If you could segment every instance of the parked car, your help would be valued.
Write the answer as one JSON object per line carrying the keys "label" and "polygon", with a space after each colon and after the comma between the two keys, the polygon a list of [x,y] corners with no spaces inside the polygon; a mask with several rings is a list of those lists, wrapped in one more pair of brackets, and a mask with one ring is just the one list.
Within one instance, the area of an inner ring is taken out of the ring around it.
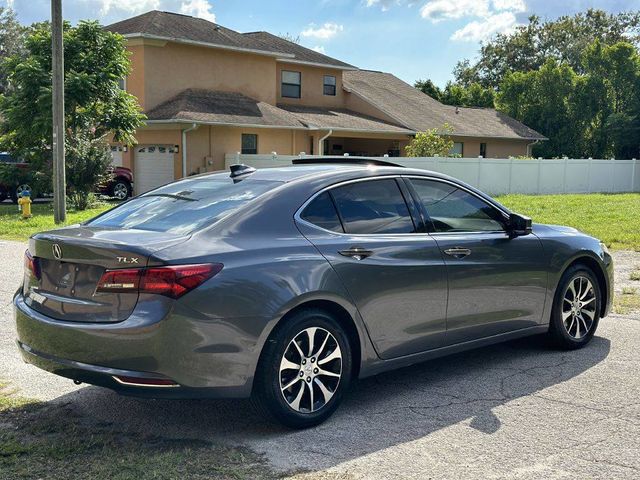
{"label": "parked car", "polygon": [[99,193],[112,197],[118,200],[124,200],[128,198],[132,195],[133,183],[133,172],[128,168],[120,166],[114,166],[109,169],[110,178],[99,186],[98,189]]}
{"label": "parked car", "polygon": [[7,153],[2,152],[0,155],[0,167],[5,166],[10,168],[15,167],[15,178],[10,179],[5,179],[5,181],[0,180],[0,203],[8,198],[10,198],[15,204],[23,191],[27,190],[34,194],[33,189],[28,181],[29,175],[29,167],[27,163],[13,157]]}
{"label": "parked car", "polygon": [[19,350],[26,361],[72,380],[111,388],[123,394],[150,397],[252,397],[261,409],[289,427],[308,427],[326,420],[338,407],[352,380],[460,351],[535,334],[547,334],[563,349],[583,348],[593,337],[600,319],[609,313],[613,291],[613,262],[604,244],[570,227],[535,224],[467,184],[439,173],[401,167],[375,160],[308,160],[312,164],[259,170],[243,165],[231,166],[231,171],[184,178],[129,200],[83,224],[33,235],[26,253],[23,285],[14,298]]}
{"label": "parked car", "polygon": [[[13,157],[7,153],[0,153],[0,165],[14,165],[17,169],[17,173],[16,178],[9,181],[0,182],[0,203],[10,197],[15,204],[22,192],[26,190],[30,191],[32,198],[36,198],[43,194],[34,190],[29,179],[29,164]],[[98,193],[112,197],[118,200],[124,200],[132,195],[133,185],[133,172],[128,168],[120,166],[115,166],[109,168],[109,179],[98,186]]]}

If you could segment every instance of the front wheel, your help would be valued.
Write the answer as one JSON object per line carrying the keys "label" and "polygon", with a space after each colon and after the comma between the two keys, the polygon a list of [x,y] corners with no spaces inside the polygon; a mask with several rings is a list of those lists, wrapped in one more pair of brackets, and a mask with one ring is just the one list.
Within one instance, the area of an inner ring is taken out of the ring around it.
{"label": "front wheel", "polygon": [[125,200],[131,196],[132,190],[131,185],[128,181],[124,180],[116,180],[111,188],[111,196],[118,200],[122,201]]}
{"label": "front wheel", "polygon": [[593,272],[587,266],[577,265],[568,269],[561,278],[556,293],[551,317],[549,334],[559,347],[567,349],[581,348],[588,343],[594,335],[598,325],[600,316],[601,298],[599,284]]}
{"label": "front wheel", "polygon": [[292,428],[307,428],[321,423],[331,416],[338,407],[351,380],[352,360],[350,344],[344,331],[337,321],[325,311],[314,309],[307,309],[294,314],[268,341],[259,363],[254,394],[254,401],[260,410],[269,414],[281,423]]}

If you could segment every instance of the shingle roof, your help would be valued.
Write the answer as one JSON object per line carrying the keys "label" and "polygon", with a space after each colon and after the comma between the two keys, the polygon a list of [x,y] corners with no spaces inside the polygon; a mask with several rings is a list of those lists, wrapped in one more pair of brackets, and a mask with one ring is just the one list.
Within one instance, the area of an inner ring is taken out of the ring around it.
{"label": "shingle roof", "polygon": [[107,30],[125,35],[138,34],[172,40],[197,42],[217,47],[249,50],[264,53],[290,60],[347,68],[356,68],[346,63],[319,53],[266,32],[251,32],[243,34],[200,18],[179,14],[154,10],[107,26]]}
{"label": "shingle roof", "polygon": [[404,134],[410,134],[414,132],[404,127],[386,122],[382,120],[346,109],[338,109],[279,104],[278,107],[291,113],[297,117],[300,121],[311,128],[315,127],[325,129],[332,129],[356,131],[384,132]]}
{"label": "shingle roof", "polygon": [[453,135],[517,139],[543,140],[547,138],[518,121],[493,109],[460,107],[444,105],[389,73],[361,70],[343,72],[343,84],[345,89],[364,98],[376,107],[408,128],[419,131],[442,127],[446,123],[453,127]]}
{"label": "shingle roof", "polygon": [[186,40],[224,47],[229,47],[275,53],[279,53],[260,42],[238,32],[200,18],[174,13],[154,10],[104,27],[110,31],[119,33],[123,35],[132,34],[141,34],[169,39]]}
{"label": "shingle roof", "polygon": [[331,65],[343,68],[351,69],[355,69],[356,67],[336,59],[289,41],[265,31],[243,33],[243,35],[260,42],[267,48],[276,51],[294,55],[296,61],[320,64],[325,65]]}
{"label": "shingle roof", "polygon": [[215,91],[200,89],[188,89],[146,112],[149,121],[166,120],[189,121],[216,124],[251,125],[293,128],[305,128],[297,118],[292,114],[267,103],[255,100],[238,93]]}

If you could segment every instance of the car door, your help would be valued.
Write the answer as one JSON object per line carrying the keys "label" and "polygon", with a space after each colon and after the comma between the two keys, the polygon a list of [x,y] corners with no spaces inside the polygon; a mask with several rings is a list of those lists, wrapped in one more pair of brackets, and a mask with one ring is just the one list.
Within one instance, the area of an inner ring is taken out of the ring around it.
{"label": "car door", "polygon": [[425,233],[419,233],[421,223],[418,219],[416,207],[412,201],[407,204],[405,198],[412,199],[402,179],[387,177],[346,183],[331,188],[311,199],[302,209],[297,217],[300,230],[318,249],[330,263],[344,284],[361,315],[374,345],[381,358],[387,359],[443,346],[446,329],[447,278],[444,261],[435,240]]}
{"label": "car door", "polygon": [[506,229],[506,214],[473,192],[458,184],[437,179],[414,178],[409,179],[413,192],[423,207],[430,230],[442,253],[447,267],[449,291],[447,310],[447,344],[453,344],[534,326],[541,323],[546,297],[547,272],[543,265],[543,253],[541,241],[533,234],[511,238]]}

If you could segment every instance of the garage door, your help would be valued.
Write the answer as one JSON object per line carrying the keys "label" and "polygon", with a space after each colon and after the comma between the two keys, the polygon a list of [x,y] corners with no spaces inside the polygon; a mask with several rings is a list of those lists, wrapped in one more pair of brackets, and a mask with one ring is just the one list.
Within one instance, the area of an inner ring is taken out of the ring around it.
{"label": "garage door", "polygon": [[115,166],[122,166],[123,164],[123,147],[121,146],[114,146],[116,145],[112,146],[111,147],[112,165]]}
{"label": "garage door", "polygon": [[135,193],[140,194],[150,190],[156,187],[170,182],[174,180],[174,147],[163,145],[136,146],[134,165],[134,179]]}

